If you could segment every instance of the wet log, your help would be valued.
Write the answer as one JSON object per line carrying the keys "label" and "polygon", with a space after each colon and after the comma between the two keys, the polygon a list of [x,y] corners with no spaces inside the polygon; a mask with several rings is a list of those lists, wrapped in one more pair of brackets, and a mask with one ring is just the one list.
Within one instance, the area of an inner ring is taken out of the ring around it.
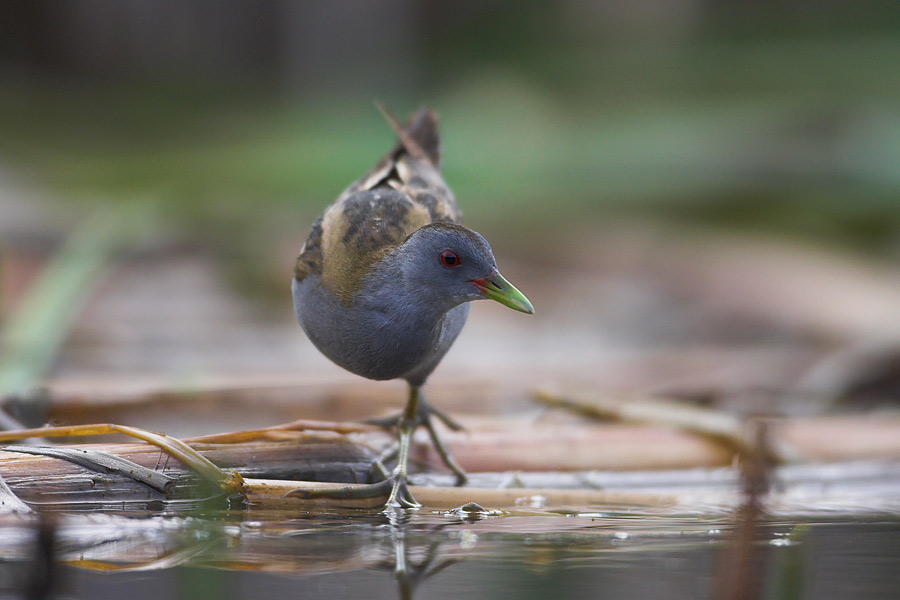
{"label": "wet log", "polygon": [[[566,422],[527,422],[520,419],[469,419],[466,432],[444,432],[444,439],[464,468],[474,473],[551,473],[632,472],[725,467],[733,463],[735,450],[726,444],[672,426],[602,423],[565,415]],[[186,443],[226,471],[235,470],[247,479],[280,480],[279,488],[304,485],[308,482],[370,483],[370,465],[379,452],[392,443],[393,435],[376,427],[358,424],[302,421],[277,427],[187,439]],[[136,480],[119,466],[90,468],[59,457],[0,450],[0,475],[18,497],[30,503],[61,504],[68,508],[140,507],[141,503],[164,500],[192,501],[219,494],[221,490],[205,489],[192,471],[153,445],[131,444],[93,444],[53,447],[104,453],[130,461],[172,479],[156,487]],[[798,461],[810,463],[900,458],[900,417],[840,417],[770,420],[771,439],[791,446]],[[410,459],[413,474],[445,472],[424,431],[418,433]],[[477,501],[479,496],[503,504],[508,497],[480,496],[449,488],[440,493],[440,505]],[[553,489],[558,496],[563,488],[549,480],[533,480],[526,486]],[[581,476],[582,489],[601,484],[608,493],[609,485]],[[611,497],[586,495],[581,499],[587,502],[616,501]],[[359,506],[378,505],[376,498]],[[665,490],[654,490],[656,498]],[[269,502],[270,491],[262,494]],[[628,500],[640,504],[636,496]]]}
{"label": "wet log", "polygon": [[[54,456],[24,453],[13,447],[0,452],[0,475],[16,496],[28,503],[62,505],[68,508],[116,506],[122,508],[160,500],[195,500],[220,494],[219,490],[208,489],[194,472],[156,447],[140,443],[122,444],[92,444],[68,446],[69,449],[103,453],[122,458],[158,473],[171,481],[160,489],[120,472],[111,472],[100,465],[93,468]],[[362,440],[366,434],[355,433],[356,441],[349,435],[331,431],[300,432],[281,430],[240,443],[227,443],[211,441],[193,441],[190,446],[225,470],[234,470],[246,477],[266,477],[290,480],[346,481],[364,483],[369,481],[371,464],[377,453]],[[375,444],[388,443],[389,437],[379,431],[372,431],[369,440]]]}

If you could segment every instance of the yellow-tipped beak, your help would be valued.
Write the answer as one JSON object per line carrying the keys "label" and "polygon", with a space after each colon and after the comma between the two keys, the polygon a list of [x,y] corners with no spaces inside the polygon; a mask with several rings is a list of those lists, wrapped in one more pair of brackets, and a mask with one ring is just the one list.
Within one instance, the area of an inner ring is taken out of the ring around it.
{"label": "yellow-tipped beak", "polygon": [[534,309],[530,301],[517,289],[504,278],[496,269],[490,276],[475,280],[471,282],[477,287],[485,297],[498,302],[517,311],[529,314],[534,314]]}

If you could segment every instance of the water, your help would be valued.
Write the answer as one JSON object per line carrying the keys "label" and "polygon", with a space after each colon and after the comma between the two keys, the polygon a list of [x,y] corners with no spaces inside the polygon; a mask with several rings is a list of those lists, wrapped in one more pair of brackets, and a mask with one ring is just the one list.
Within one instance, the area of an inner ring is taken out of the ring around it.
{"label": "water", "polygon": [[[134,514],[129,517],[75,513],[62,518],[56,532],[56,591],[69,598],[208,598],[241,600],[255,598],[551,598],[555,599],[708,598],[730,528],[726,516],[661,509],[639,510],[632,507],[594,507],[583,511],[498,511],[470,518],[451,512],[423,511],[391,517],[358,511],[306,515],[267,511],[213,510],[191,514]],[[831,518],[777,518],[764,524],[758,548],[763,559],[764,599],[897,598],[900,594],[900,516],[871,514],[855,516],[845,514]],[[6,597],[18,597],[33,570],[36,548],[33,522],[15,518],[6,523],[0,545],[0,587]]]}

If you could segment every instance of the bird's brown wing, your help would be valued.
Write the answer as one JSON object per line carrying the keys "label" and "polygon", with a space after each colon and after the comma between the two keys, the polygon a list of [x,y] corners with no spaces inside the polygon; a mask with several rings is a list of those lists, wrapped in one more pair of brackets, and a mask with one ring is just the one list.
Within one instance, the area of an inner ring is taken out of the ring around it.
{"label": "bird's brown wing", "polygon": [[398,137],[398,145],[389,153],[364,177],[351,186],[347,191],[371,190],[386,185],[404,193],[414,202],[425,208],[429,214],[430,221],[449,221],[458,223],[462,218],[453,196],[440,174],[441,151],[437,117],[433,110],[422,108],[411,117],[405,128],[386,109],[379,105],[381,112]]}
{"label": "bird's brown wing", "polygon": [[390,114],[383,110],[386,118],[399,137],[399,144],[365,176],[350,186],[323,214],[315,223],[296,263],[295,278],[300,281],[310,274],[318,275],[323,285],[345,302],[351,303],[366,272],[383,257],[423,225],[437,221],[459,222],[461,217],[454,198],[444,182],[439,171],[440,151],[437,116],[430,110],[422,109],[413,116],[406,127],[401,126]]}

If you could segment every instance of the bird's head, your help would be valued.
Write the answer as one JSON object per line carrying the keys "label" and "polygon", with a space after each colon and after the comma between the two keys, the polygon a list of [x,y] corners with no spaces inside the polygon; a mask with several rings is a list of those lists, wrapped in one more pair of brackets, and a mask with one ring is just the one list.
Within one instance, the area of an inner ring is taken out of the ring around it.
{"label": "bird's head", "polygon": [[479,233],[460,225],[444,222],[437,222],[423,226],[408,237],[399,249],[403,278],[420,294],[452,307],[467,301],[487,298],[524,313],[533,314],[534,310],[529,300],[499,273],[490,245]]}

